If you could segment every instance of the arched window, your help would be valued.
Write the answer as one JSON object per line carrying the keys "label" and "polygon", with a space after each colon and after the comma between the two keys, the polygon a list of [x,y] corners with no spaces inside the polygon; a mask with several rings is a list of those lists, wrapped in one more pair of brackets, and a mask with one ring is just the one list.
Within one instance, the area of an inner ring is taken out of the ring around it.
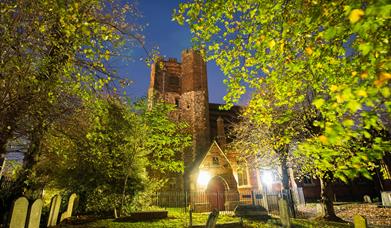
{"label": "arched window", "polygon": [[176,97],[175,100],[175,104],[176,108],[179,108],[180,106],[180,101],[178,97]]}
{"label": "arched window", "polygon": [[238,186],[244,186],[248,185],[248,177],[247,164],[244,162],[240,161],[236,162],[238,163],[237,176],[238,174]]}

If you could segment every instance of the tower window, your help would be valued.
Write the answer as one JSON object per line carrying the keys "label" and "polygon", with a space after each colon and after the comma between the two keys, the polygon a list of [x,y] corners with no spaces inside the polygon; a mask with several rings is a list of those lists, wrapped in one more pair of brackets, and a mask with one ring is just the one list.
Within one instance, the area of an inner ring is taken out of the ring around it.
{"label": "tower window", "polygon": [[219,165],[219,158],[217,157],[212,157],[212,164],[215,165]]}
{"label": "tower window", "polygon": [[175,98],[175,105],[178,109],[180,105],[180,103],[179,98]]}
{"label": "tower window", "polygon": [[170,91],[177,91],[179,89],[180,85],[180,81],[178,77],[170,75],[168,78],[168,86]]}

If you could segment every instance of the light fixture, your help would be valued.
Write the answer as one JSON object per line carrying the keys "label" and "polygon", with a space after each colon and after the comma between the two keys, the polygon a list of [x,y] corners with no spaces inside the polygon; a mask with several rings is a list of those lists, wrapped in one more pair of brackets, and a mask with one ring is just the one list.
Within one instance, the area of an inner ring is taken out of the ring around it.
{"label": "light fixture", "polygon": [[273,172],[270,170],[264,170],[263,172],[262,170],[261,176],[262,182],[265,184],[270,185],[272,184],[274,180],[273,176]]}
{"label": "light fixture", "polygon": [[211,180],[211,175],[206,171],[201,170],[198,175],[197,182],[198,184],[202,186],[206,186],[209,182],[210,178]]}

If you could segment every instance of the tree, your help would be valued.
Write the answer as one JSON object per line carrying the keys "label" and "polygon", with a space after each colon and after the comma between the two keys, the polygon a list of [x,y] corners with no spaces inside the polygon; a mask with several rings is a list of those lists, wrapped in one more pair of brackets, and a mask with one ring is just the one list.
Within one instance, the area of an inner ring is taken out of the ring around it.
{"label": "tree", "polygon": [[[79,110],[63,121],[53,126],[45,137],[44,146],[44,152],[36,171],[36,180],[49,187],[54,187],[71,192],[76,192],[82,196],[80,204],[84,212],[105,213],[119,208],[119,213],[126,211],[138,195],[144,191],[148,192],[150,188],[161,188],[165,181],[164,177],[157,178],[156,173],[178,173],[183,172],[183,162],[180,156],[183,148],[189,145],[190,139],[188,135],[181,132],[181,124],[177,125],[169,119],[169,112],[173,108],[164,104],[156,104],[156,109],[148,110],[135,107],[121,98],[108,97],[98,98],[82,105]],[[143,202],[144,207],[148,202]]]}
{"label": "tree", "polygon": [[[307,136],[317,130],[313,128],[312,124],[316,115],[314,108],[311,104],[309,92],[307,90],[307,99],[301,103],[296,104],[293,108],[289,108],[285,105],[278,105],[279,101],[275,94],[277,93],[276,88],[271,85],[263,84],[260,91],[255,92],[248,106],[243,112],[241,121],[233,127],[231,134],[234,139],[231,145],[237,151],[241,152],[241,156],[247,157],[253,160],[261,166],[265,167],[269,166],[273,167],[280,166],[282,173],[282,183],[286,194],[284,194],[287,200],[293,215],[295,210],[293,203],[292,194],[296,185],[293,178],[293,173],[290,174],[292,166],[295,161],[292,151],[298,142],[305,140]],[[262,96],[262,99],[257,99],[258,96]]]}
{"label": "tree", "polygon": [[141,110],[141,115],[145,124],[148,126],[148,139],[146,147],[148,148],[149,154],[149,172],[157,176],[165,176],[170,173],[182,173],[184,170],[183,158],[182,154],[185,148],[191,145],[191,136],[188,131],[188,125],[184,122],[174,121],[169,115],[177,108],[173,105],[162,102],[155,102],[151,108],[147,108],[147,101],[142,100],[137,108]]}
{"label": "tree", "polygon": [[[207,60],[215,60],[226,76],[225,81],[229,87],[225,99],[229,105],[238,101],[248,87],[262,92],[261,84],[265,83],[276,88],[277,105],[291,109],[305,100],[307,95],[303,90],[309,88],[312,94],[313,104],[319,116],[314,119],[314,127],[319,127],[320,131],[312,137],[316,144],[334,148],[350,144],[362,138],[372,138],[367,129],[381,130],[384,126],[377,114],[384,113],[389,114],[391,110],[389,82],[390,76],[389,48],[387,34],[389,27],[390,5],[385,1],[335,1],[322,3],[315,1],[260,1],[256,0],[244,1],[212,1],[206,0],[180,4],[179,9],[174,14],[174,19],[181,23],[188,23],[193,34],[194,44],[204,50]],[[335,178],[346,179],[360,174],[364,175],[371,172],[360,164],[371,158],[378,159],[387,151],[374,149],[384,143],[384,139],[376,139],[374,144],[360,153],[353,153],[343,161],[347,168],[335,173]],[[256,96],[251,102],[263,105],[268,101],[262,96]],[[328,149],[321,153],[331,153]],[[331,215],[325,218],[335,218]],[[273,122],[273,118],[267,121]],[[255,114],[254,118],[260,117]]]}
{"label": "tree", "polygon": [[[106,69],[104,60],[109,59],[111,47],[123,41],[126,37],[120,36],[120,32],[132,32],[126,29],[130,25],[123,23],[130,8],[125,6],[121,12],[114,4],[112,14],[103,15],[106,6],[102,2],[89,0],[81,1],[48,1],[35,2],[27,1],[2,1],[1,6],[2,10],[1,22],[2,26],[1,41],[1,96],[2,100],[1,107],[1,154],[4,154],[4,146],[17,127],[18,120],[24,116],[29,109],[33,111],[35,106],[40,107],[32,104],[39,101],[51,102],[60,97],[64,89],[79,91],[83,84],[94,85],[95,88],[102,87],[109,79],[111,72]],[[40,9],[49,9],[44,12]]]}
{"label": "tree", "polygon": [[63,98],[74,97],[89,99],[90,93],[94,91],[103,89],[115,76],[113,71],[108,66],[108,61],[116,48],[131,45],[142,40],[137,27],[130,23],[130,16],[135,16],[136,12],[133,5],[119,3],[115,1],[85,0],[79,1],[63,1],[47,0],[41,1],[5,0],[0,3],[1,12],[0,21],[0,101],[0,156],[4,156],[6,144],[15,137],[25,136],[30,140],[28,152],[24,157],[23,170],[14,184],[13,197],[2,198],[2,208],[10,208],[12,200],[30,187],[27,180],[40,155],[43,137],[51,124],[59,120],[72,110],[74,104],[64,102]]}

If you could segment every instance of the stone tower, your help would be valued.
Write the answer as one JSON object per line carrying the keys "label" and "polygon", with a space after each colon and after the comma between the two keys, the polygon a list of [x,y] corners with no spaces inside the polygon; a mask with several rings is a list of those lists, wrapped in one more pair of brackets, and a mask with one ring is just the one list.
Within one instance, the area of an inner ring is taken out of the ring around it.
{"label": "stone tower", "polygon": [[197,51],[191,49],[182,51],[181,64],[176,59],[170,58],[166,60],[161,58],[151,66],[151,80],[148,92],[149,101],[149,105],[153,105],[153,101],[157,99],[176,105],[177,110],[172,113],[173,118],[178,120],[187,122],[189,125],[189,129],[193,137],[193,146],[184,152],[183,157],[185,164],[185,172],[189,169],[198,157],[208,150],[210,143],[209,108],[208,97],[207,76],[206,65],[200,53]]}

